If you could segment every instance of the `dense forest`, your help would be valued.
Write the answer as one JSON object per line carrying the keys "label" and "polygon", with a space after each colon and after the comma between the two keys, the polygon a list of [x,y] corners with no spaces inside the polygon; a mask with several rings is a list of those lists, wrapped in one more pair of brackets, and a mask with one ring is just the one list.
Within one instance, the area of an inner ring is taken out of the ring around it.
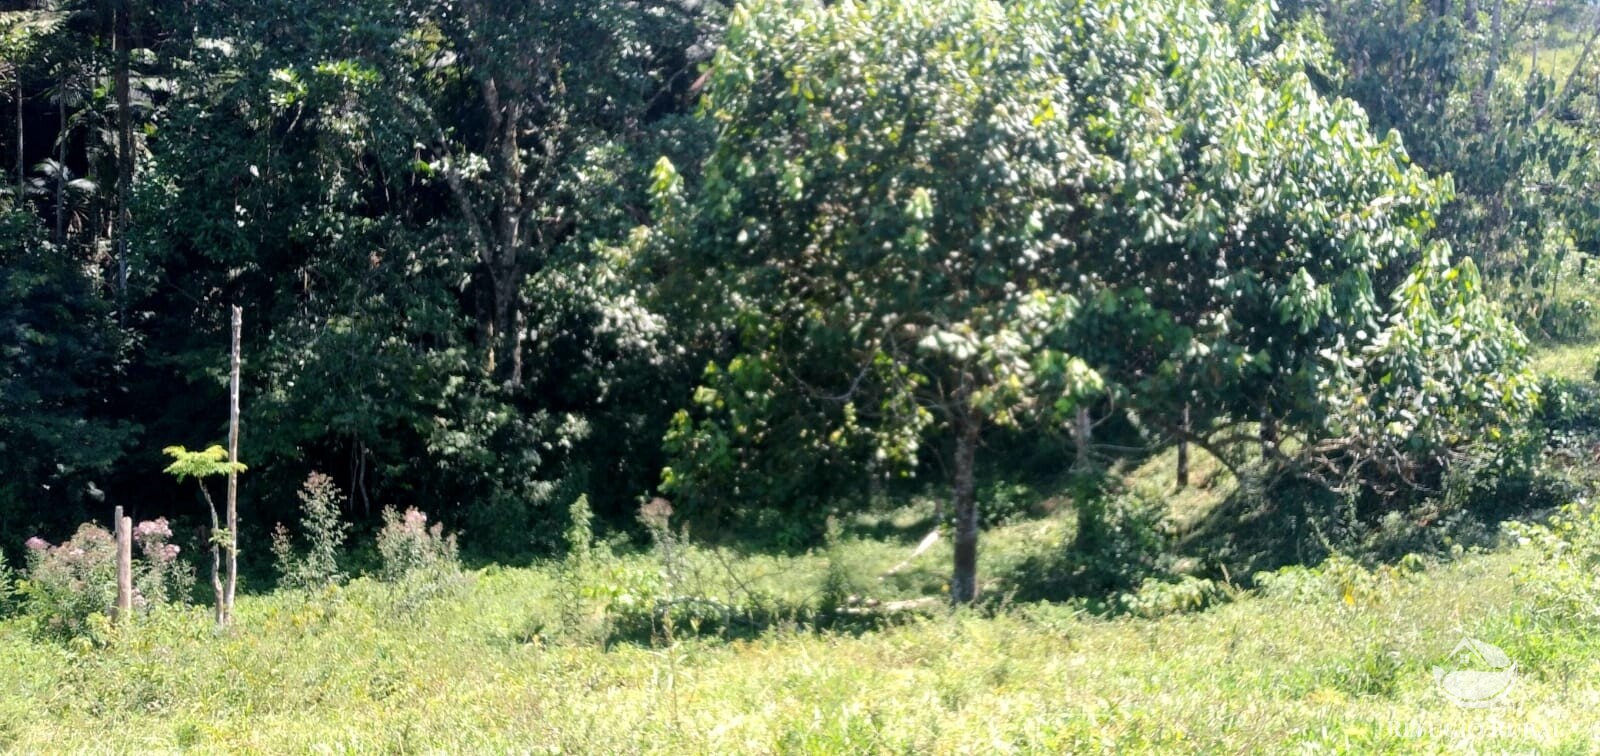
{"label": "dense forest", "polygon": [[822,544],[831,517],[895,495],[936,490],[955,547],[954,598],[974,597],[977,537],[1003,481],[1074,479],[1079,503],[1116,496],[1110,468],[1172,450],[1209,456],[1273,500],[1326,502],[1334,526],[1354,534],[1396,512],[1421,522],[1529,497],[1551,393],[1527,367],[1527,344],[1584,338],[1593,328],[1588,257],[1600,253],[1594,9],[1566,0],[1120,2],[810,2],[393,0],[220,2],[209,0],[10,0],[0,21],[5,171],[0,209],[0,541],[14,558],[30,536],[62,537],[120,504],[140,518],[169,517],[186,543],[203,543],[207,507],[162,449],[220,444],[228,433],[229,311],[242,310],[241,541],[263,545],[276,522],[297,523],[301,482],[321,472],[339,489],[342,517],[376,530],[384,510],[417,507],[449,525],[471,558],[515,563],[560,552],[580,494],[606,527],[633,533],[640,504],[660,496],[697,536],[790,550]]}

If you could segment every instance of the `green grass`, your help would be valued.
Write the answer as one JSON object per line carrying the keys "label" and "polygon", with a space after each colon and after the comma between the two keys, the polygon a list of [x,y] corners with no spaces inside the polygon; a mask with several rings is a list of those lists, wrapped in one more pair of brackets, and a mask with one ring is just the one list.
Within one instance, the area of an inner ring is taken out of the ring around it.
{"label": "green grass", "polygon": [[[558,564],[476,570],[465,587],[416,608],[369,578],[329,591],[240,596],[235,627],[216,631],[204,607],[162,609],[105,633],[99,643],[38,640],[23,617],[0,622],[0,746],[10,751],[745,753],[987,753],[1132,752],[1323,753],[1596,752],[1591,733],[1600,733],[1600,638],[1583,623],[1554,622],[1531,588],[1546,579],[1531,547],[1472,554],[1422,572],[1329,568],[1322,576],[1294,567],[1256,592],[1222,586],[1231,599],[1203,611],[1151,619],[1095,617],[1073,604],[993,603],[984,613],[943,608],[951,547],[942,539],[914,558],[911,553],[937,520],[937,502],[919,498],[896,508],[846,517],[831,547],[789,557],[686,546],[672,562],[677,589],[736,603],[756,595],[773,607],[758,630],[696,636],[688,626],[646,643],[564,627],[572,617],[604,626],[603,602],[662,591],[664,561],[652,554],[599,555],[574,578]],[[1066,549],[1076,528],[1070,500],[1049,497],[1030,516],[985,531],[979,562],[987,596],[1010,596],[1021,565]],[[1166,502],[1175,529],[1190,529],[1235,491],[1236,483],[1218,463],[1195,449],[1190,487],[1176,488],[1171,450],[1117,473],[1137,493]],[[1465,636],[1498,645],[1518,664],[1517,682],[1499,706],[1462,709],[1437,691],[1432,672]],[[933,597],[934,604],[881,623],[843,623],[819,630],[807,621],[829,589],[884,602]],[[1600,345],[1564,345],[1536,350],[1537,370],[1587,379]]]}
{"label": "green grass", "polygon": [[[555,642],[528,630],[552,619],[558,579],[551,568],[484,570],[466,593],[402,614],[381,585],[363,580],[326,594],[283,593],[240,598],[237,626],[217,633],[202,608],[161,612],[113,633],[103,649],[34,640],[17,620],[0,628],[0,744],[19,752],[76,750],[576,752],[587,753],[919,753],[1108,751],[1351,752],[1544,751],[1566,747],[1583,753],[1589,732],[1600,732],[1598,640],[1542,631],[1511,575],[1527,556],[1510,551],[1471,557],[1420,575],[1392,579],[1347,604],[1335,590],[1294,598],[1251,594],[1209,611],[1154,620],[1100,619],[1050,604],[1010,606],[990,616],[941,611],[870,632],[818,632],[779,625],[752,639],[682,638],[669,645]],[[1430,672],[1464,635],[1500,645],[1519,662],[1521,676],[1504,705],[1480,710],[1458,708],[1436,692]],[[821,579],[820,555],[793,559],[742,558],[730,567],[803,594]],[[844,546],[863,570],[896,560],[901,544],[863,542]],[[1019,547],[1037,520],[1005,532],[991,553]]]}
{"label": "green grass", "polygon": [[1600,363],[1600,342],[1582,343],[1540,345],[1533,350],[1531,357],[1531,366],[1537,373],[1575,381],[1592,380],[1596,373],[1596,368]]}

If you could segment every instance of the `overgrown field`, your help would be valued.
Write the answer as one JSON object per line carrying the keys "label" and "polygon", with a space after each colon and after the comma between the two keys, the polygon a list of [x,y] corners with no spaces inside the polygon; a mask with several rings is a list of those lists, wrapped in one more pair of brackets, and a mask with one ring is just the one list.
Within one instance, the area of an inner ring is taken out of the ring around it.
{"label": "overgrown field", "polygon": [[[1197,451],[1187,489],[1175,489],[1171,451],[1109,471],[1123,493],[1075,504],[1069,491],[990,481],[981,490],[988,517],[979,563],[984,601],[956,612],[948,608],[950,545],[941,533],[941,503],[925,497],[886,503],[833,521],[825,546],[801,553],[749,552],[694,541],[644,515],[651,545],[592,533],[585,504],[574,504],[566,557],[523,568],[460,569],[452,541],[417,512],[392,515],[376,546],[384,568],[346,582],[335,558],[342,537],[336,518],[309,525],[311,553],[277,543],[285,589],[240,597],[233,626],[218,630],[208,608],[169,599],[116,626],[100,615],[104,535],[36,544],[0,629],[0,747],[17,752],[148,752],[981,753],[1127,752],[1330,753],[1600,753],[1600,519],[1585,501],[1587,463],[1556,455],[1544,473],[1572,483],[1540,487],[1540,499],[1571,498],[1559,511],[1521,511],[1499,528],[1445,518],[1400,525],[1409,539],[1382,541],[1390,525],[1351,534],[1316,558],[1266,548],[1296,540],[1280,523],[1317,514],[1315,506],[1284,497],[1262,500],[1215,459]],[[1586,449],[1592,389],[1593,344],[1544,351],[1541,366],[1573,382],[1551,405],[1552,450]],[[1460,653],[1463,640],[1491,644],[1513,662],[1510,688],[1481,709],[1459,705],[1439,677],[1483,662]],[[157,572],[174,581],[164,523],[145,523],[144,595],[156,596]],[[1394,542],[1416,551],[1383,558]]]}
{"label": "overgrown field", "polygon": [[[289,591],[240,598],[237,625],[219,633],[203,609],[160,610],[125,628],[101,629],[95,641],[38,641],[19,619],[0,628],[0,742],[18,752],[167,750],[739,753],[1167,751],[1288,752],[1591,751],[1600,726],[1600,640],[1530,585],[1550,585],[1560,568],[1537,539],[1530,546],[1470,555],[1449,564],[1368,571],[1339,559],[1319,571],[1292,568],[1205,611],[1148,619],[1091,617],[1067,604],[1011,604],[984,611],[908,613],[883,627],[820,630],[779,620],[758,635],[678,633],[639,643],[553,635],[571,578],[559,567],[486,570],[420,604],[404,589],[366,579],[320,593]],[[1517,663],[1517,682],[1498,706],[1460,708],[1436,690],[1431,667],[1452,664],[1451,651],[1465,636],[1498,645]],[[826,582],[826,558],[748,559],[728,563],[729,574],[779,574],[792,590]],[[612,567],[649,571],[656,556],[617,558]],[[580,580],[591,587],[616,578],[594,573]],[[861,560],[888,552],[858,543]]]}

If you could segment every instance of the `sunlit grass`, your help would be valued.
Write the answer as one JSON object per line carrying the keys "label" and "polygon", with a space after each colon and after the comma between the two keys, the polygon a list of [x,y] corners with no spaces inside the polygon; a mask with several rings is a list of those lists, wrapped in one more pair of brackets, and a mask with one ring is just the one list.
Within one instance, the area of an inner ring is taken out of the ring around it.
{"label": "sunlit grass", "polygon": [[[1094,619],[1052,604],[1013,606],[994,616],[936,611],[932,617],[858,635],[776,627],[750,640],[682,639],[669,646],[553,642],[525,634],[531,620],[551,615],[555,577],[548,569],[494,569],[479,573],[470,594],[403,617],[388,609],[382,586],[362,581],[338,592],[240,598],[238,627],[216,634],[202,609],[158,615],[116,636],[108,648],[78,650],[31,639],[14,623],[0,631],[0,741],[12,750],[387,751],[642,753],[1037,752],[1079,751],[1382,752],[1527,751],[1587,747],[1587,733],[1600,732],[1600,684],[1592,637],[1555,637],[1532,621],[1511,574],[1525,559],[1515,551],[1478,556],[1399,580],[1350,604],[1332,593],[1309,601],[1251,595],[1208,611],[1156,620]],[[1519,662],[1520,677],[1504,705],[1478,710],[1458,708],[1435,691],[1431,671],[1464,635],[1500,645]],[[815,557],[760,563],[739,562],[741,572],[781,567],[796,584],[818,577]],[[1006,537],[1024,540],[1025,524]],[[1013,546],[1001,537],[993,553]]]}
{"label": "sunlit grass", "polygon": [[1600,341],[1584,343],[1539,345],[1531,353],[1531,367],[1536,373],[1571,380],[1592,380],[1596,374],[1596,369],[1600,364]]}

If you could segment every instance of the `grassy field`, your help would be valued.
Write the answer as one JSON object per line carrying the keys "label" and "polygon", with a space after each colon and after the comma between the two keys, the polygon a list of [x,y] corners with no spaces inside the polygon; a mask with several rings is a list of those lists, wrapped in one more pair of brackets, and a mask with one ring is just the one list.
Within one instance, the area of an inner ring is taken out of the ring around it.
{"label": "grassy field", "polygon": [[[416,607],[401,603],[390,587],[364,580],[317,595],[289,592],[240,598],[237,626],[218,633],[203,609],[162,611],[106,634],[104,647],[36,640],[16,621],[0,629],[0,742],[15,752],[198,750],[298,752],[845,753],[1104,752],[1589,752],[1600,721],[1600,639],[1548,625],[1520,587],[1530,549],[1510,549],[1468,557],[1422,572],[1356,573],[1358,580],[1294,569],[1272,587],[1204,611],[1155,619],[1102,619],[1056,604],[1013,605],[983,614],[937,610],[870,631],[819,632],[780,624],[748,639],[686,637],[650,645],[544,638],[561,601],[562,579],[555,567],[475,572],[466,588]],[[1518,680],[1500,706],[1473,710],[1452,704],[1436,688],[1432,674],[1464,636],[1498,645],[1518,663]],[[826,572],[815,558],[741,560],[728,567],[803,591]],[[853,557],[857,566],[894,558],[886,544],[860,543]],[[1013,526],[997,543],[1013,548],[1049,520]],[[618,565],[649,569],[641,556],[619,559]]]}
{"label": "grassy field", "polygon": [[1600,344],[1590,343],[1574,343],[1544,346],[1534,351],[1532,362],[1534,369],[1541,374],[1554,376],[1569,380],[1591,380],[1595,377],[1597,365],[1600,365]]}

